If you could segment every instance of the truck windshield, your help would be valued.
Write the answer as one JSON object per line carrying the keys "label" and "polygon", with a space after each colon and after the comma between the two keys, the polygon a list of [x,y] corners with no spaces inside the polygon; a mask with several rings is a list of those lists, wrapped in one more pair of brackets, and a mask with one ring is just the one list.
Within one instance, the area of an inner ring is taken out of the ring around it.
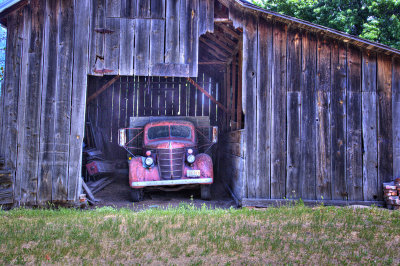
{"label": "truck windshield", "polygon": [[177,126],[172,126],[170,127],[171,131],[171,137],[177,137],[190,139],[191,137],[191,129],[189,127],[185,126],[179,126],[175,125]]}
{"label": "truck windshield", "polygon": [[151,140],[161,138],[168,138],[169,136],[169,127],[167,126],[156,126],[148,129],[148,139]]}
{"label": "truck windshield", "polygon": [[[171,126],[155,126],[148,129],[148,139],[151,140],[162,138],[174,137],[181,138],[191,139],[192,135],[190,127],[179,125],[175,125]],[[170,128],[170,133],[169,131]]]}

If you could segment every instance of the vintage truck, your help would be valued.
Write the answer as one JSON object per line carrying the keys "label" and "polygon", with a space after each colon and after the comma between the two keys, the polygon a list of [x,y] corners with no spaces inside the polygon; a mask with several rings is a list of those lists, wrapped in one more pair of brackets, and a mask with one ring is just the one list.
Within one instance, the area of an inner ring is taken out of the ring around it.
{"label": "vintage truck", "polygon": [[[211,157],[205,153],[199,153],[198,134],[205,138],[209,138],[190,121],[180,120],[161,119],[161,120],[150,122],[139,128],[127,128],[119,130],[119,145],[124,148],[130,153],[129,162],[129,184],[131,188],[131,197],[134,202],[140,201],[143,197],[143,188],[156,188],[164,190],[178,190],[195,186],[200,186],[202,199],[209,200],[211,196],[210,193],[210,186],[213,182],[214,178],[213,169],[213,163]],[[205,130],[211,132],[209,141],[210,145],[217,143],[218,127],[210,127]],[[141,150],[143,152],[138,155],[130,151],[133,149]],[[142,136],[141,141],[134,143],[141,134]],[[134,147],[139,146],[142,141],[142,147]]]}

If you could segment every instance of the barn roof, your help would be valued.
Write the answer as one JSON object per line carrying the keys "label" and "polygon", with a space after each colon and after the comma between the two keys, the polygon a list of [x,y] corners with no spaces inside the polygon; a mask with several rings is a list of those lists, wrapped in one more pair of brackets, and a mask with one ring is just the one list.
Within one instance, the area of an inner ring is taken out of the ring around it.
{"label": "barn roof", "polygon": [[[315,32],[320,33],[332,38],[339,39],[357,46],[372,50],[374,50],[388,54],[393,54],[400,55],[400,50],[398,50],[389,46],[354,36],[337,30],[319,25],[306,21],[271,11],[259,7],[245,0],[218,0],[223,4],[229,7],[236,7],[245,10],[259,12],[268,18],[283,22],[284,23]],[[6,26],[6,22],[5,18],[7,14],[21,7],[30,2],[30,0],[7,0],[0,4],[0,23]]]}

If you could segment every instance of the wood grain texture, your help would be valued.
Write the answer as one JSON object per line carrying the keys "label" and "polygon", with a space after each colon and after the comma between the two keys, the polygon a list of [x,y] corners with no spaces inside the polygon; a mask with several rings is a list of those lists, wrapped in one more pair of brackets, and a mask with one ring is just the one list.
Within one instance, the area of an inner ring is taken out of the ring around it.
{"label": "wood grain texture", "polygon": [[256,125],[257,129],[256,133],[257,137],[257,165],[255,177],[255,192],[254,197],[261,198],[270,198],[270,181],[271,177],[270,173],[271,167],[270,163],[271,145],[271,91],[272,69],[270,62],[273,60],[272,54],[273,32],[273,28],[272,24],[268,24],[262,17],[258,24],[258,40],[259,40],[257,56],[257,105],[257,118]]}
{"label": "wood grain texture", "polygon": [[376,53],[363,52],[362,65],[362,127],[363,149],[363,200],[376,200],[378,196],[380,188],[378,185],[377,172],[378,168],[377,153],[378,155],[377,146],[377,112],[376,83],[377,68]]}
{"label": "wood grain texture", "polygon": [[286,74],[287,70],[286,59],[287,30],[285,25],[281,24],[274,24],[273,35],[273,43],[274,47],[273,56],[272,89],[271,116],[271,192],[271,198],[283,198],[286,194],[285,190],[286,188],[286,164],[287,152],[286,131],[287,133],[286,120],[287,113],[286,111],[287,103],[286,99],[287,95],[286,92],[287,88],[286,79]]}
{"label": "wood grain texture", "polygon": [[72,83],[71,108],[70,121],[71,123],[69,139],[69,151],[68,172],[69,176],[68,189],[68,201],[77,201],[79,196],[78,194],[79,188],[79,180],[81,176],[82,152],[82,145],[84,133],[85,121],[86,91],[88,82],[87,71],[90,71],[90,67],[88,64],[88,59],[89,29],[90,19],[89,12],[93,6],[90,6],[90,2],[75,0],[74,7],[74,45]]}
{"label": "wood grain texture", "polygon": [[57,57],[57,80],[55,101],[56,105],[54,116],[55,116],[55,135],[54,139],[55,147],[54,169],[52,196],[52,201],[66,201],[68,197],[69,176],[68,171],[69,149],[69,141],[71,122],[71,112],[72,82],[73,74],[73,57],[74,35],[74,0],[60,0],[60,16],[58,36]]}
{"label": "wood grain texture", "polygon": [[121,0],[106,0],[106,11],[105,16],[109,18],[120,18],[121,16]]}
{"label": "wood grain texture", "polygon": [[[159,64],[164,64],[164,52],[165,46],[164,48],[165,28],[165,20],[155,19],[151,19],[150,46],[150,64],[149,75],[158,75],[163,72],[157,73],[152,69]],[[152,9],[152,17],[162,17],[163,14],[165,14],[164,5],[162,6],[163,1],[157,1],[162,3],[159,3],[158,9]],[[153,1],[152,4],[153,6]]]}
{"label": "wood grain texture", "polygon": [[3,142],[1,148],[5,158],[4,168],[10,170],[14,185],[14,198],[19,200],[21,191],[20,188],[21,186],[20,179],[16,179],[17,155],[17,151],[18,117],[18,109],[19,93],[21,86],[22,78],[23,74],[21,69],[23,60],[23,42],[24,30],[23,26],[24,16],[24,10],[20,10],[13,13],[8,17],[7,45],[6,52],[5,71],[4,82],[2,88],[3,108],[4,112],[3,119]]}
{"label": "wood grain texture", "polygon": [[347,103],[347,143],[346,166],[346,176],[347,184],[348,200],[363,200],[363,193],[362,160],[362,124],[361,101],[361,52],[356,48],[349,46],[348,49],[348,69],[347,78],[348,82]]}
{"label": "wood grain texture", "polygon": [[300,91],[301,79],[301,63],[302,59],[301,54],[302,38],[301,33],[289,28],[288,32],[287,45],[288,58],[287,61],[287,84],[288,88],[287,101],[287,164],[286,169],[287,173],[286,184],[286,198],[298,198],[300,191],[300,167],[301,147],[300,143],[301,135],[301,95]]}
{"label": "wood grain texture", "polygon": [[18,106],[18,150],[16,180],[20,185],[20,197],[15,200],[22,203],[36,204],[38,176],[38,159],[39,149],[40,121],[41,103],[42,81],[43,28],[42,27],[44,20],[44,1],[40,0],[33,0],[31,4],[26,6],[24,10],[24,29],[23,52],[23,62],[21,84]]}
{"label": "wood grain texture", "polygon": [[44,52],[46,55],[43,60],[43,80],[41,115],[40,136],[39,167],[38,176],[40,177],[38,180],[38,194],[37,196],[38,204],[43,204],[52,200],[53,175],[55,176],[54,170],[55,148],[55,144],[54,140],[55,136],[55,122],[56,101],[55,101],[57,90],[57,65],[58,30],[60,11],[60,1],[48,1],[46,3],[46,9],[44,25]]}
{"label": "wood grain texture", "polygon": [[331,75],[332,79],[331,102],[331,118],[330,122],[331,128],[331,152],[332,200],[346,200],[347,191],[346,190],[346,100],[347,68],[347,48],[344,43],[339,42],[335,42],[332,44],[331,57]]}
{"label": "wood grain texture", "polygon": [[123,75],[132,76],[134,67],[134,41],[135,21],[132,19],[121,18],[120,21],[120,46],[119,53],[120,51],[119,58],[119,75]]}
{"label": "wood grain texture", "polygon": [[[105,37],[104,58],[104,68],[106,71],[105,75],[117,75],[119,72],[120,47],[120,20],[122,19],[116,18],[106,18],[106,29],[112,31],[112,32],[105,34],[104,39]],[[122,55],[125,56],[127,55]]]}
{"label": "wood grain texture", "polygon": [[316,127],[315,123],[316,113],[315,91],[316,67],[316,58],[317,44],[315,35],[306,32],[302,40],[302,68],[301,91],[301,97],[302,101],[301,110],[301,162],[300,198],[304,199],[316,199],[315,193],[316,163],[316,155],[315,151],[316,145]]}
{"label": "wood grain texture", "polygon": [[[392,62],[390,57],[385,55],[379,54],[377,58],[377,89],[378,111],[377,115],[378,119],[378,187],[381,187],[383,182],[391,181],[393,177],[393,142],[392,119]],[[380,194],[378,199],[382,199],[382,194]]]}
{"label": "wood grain texture", "polygon": [[89,74],[102,76],[102,74],[95,71],[95,70],[99,71],[104,69],[104,60],[105,38],[104,33],[101,33],[95,30],[98,29],[105,29],[106,22],[105,21],[105,10],[106,8],[105,4],[105,0],[91,0],[91,8],[88,10],[91,10],[90,23],[90,38],[89,61]]}
{"label": "wood grain texture", "polygon": [[146,19],[136,19],[135,30],[135,50],[134,71],[134,75],[141,76],[149,76],[149,47],[150,31],[151,21]]}
{"label": "wood grain texture", "polygon": [[330,121],[331,87],[331,47],[328,40],[322,38],[318,38],[317,55],[317,91],[315,96],[317,104],[316,135],[316,155],[317,153],[316,162],[316,195],[317,199],[331,199],[331,184],[332,180],[331,173],[331,134]]}
{"label": "wood grain texture", "polygon": [[396,178],[400,177],[400,59],[396,57],[393,61],[392,80],[392,105],[393,125],[392,123],[393,129],[393,177]]}
{"label": "wood grain texture", "polygon": [[165,63],[179,63],[179,14],[180,0],[168,0],[166,4],[166,29],[165,31],[166,35],[165,46]]}
{"label": "wood grain texture", "polygon": [[243,61],[243,70],[242,74],[243,80],[243,101],[244,105],[243,108],[245,115],[246,132],[245,133],[245,161],[246,183],[248,190],[244,196],[256,194],[256,175],[257,161],[256,154],[253,152],[257,150],[257,139],[255,135],[257,131],[256,124],[256,105],[257,77],[256,79],[257,71],[257,49],[258,45],[257,38],[257,24],[258,18],[251,14],[247,14],[243,30],[243,57],[247,59]]}

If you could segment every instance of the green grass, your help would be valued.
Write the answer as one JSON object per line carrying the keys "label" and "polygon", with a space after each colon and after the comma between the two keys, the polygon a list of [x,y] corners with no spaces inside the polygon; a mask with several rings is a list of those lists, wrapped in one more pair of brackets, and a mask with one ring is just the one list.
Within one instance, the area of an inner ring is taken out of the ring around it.
{"label": "green grass", "polygon": [[0,211],[0,264],[51,263],[78,264],[181,264],[198,265],[219,264],[226,265],[249,264],[333,264],[400,264],[400,212],[375,208],[367,209],[359,209],[328,207],[309,208],[300,204],[296,206],[264,209],[244,209],[212,210],[205,207],[198,209],[190,205],[183,204],[177,208],[161,209],[151,209],[139,212],[123,209],[118,210],[108,207],[85,211],[71,209],[43,210],[15,209],[11,211]]}

